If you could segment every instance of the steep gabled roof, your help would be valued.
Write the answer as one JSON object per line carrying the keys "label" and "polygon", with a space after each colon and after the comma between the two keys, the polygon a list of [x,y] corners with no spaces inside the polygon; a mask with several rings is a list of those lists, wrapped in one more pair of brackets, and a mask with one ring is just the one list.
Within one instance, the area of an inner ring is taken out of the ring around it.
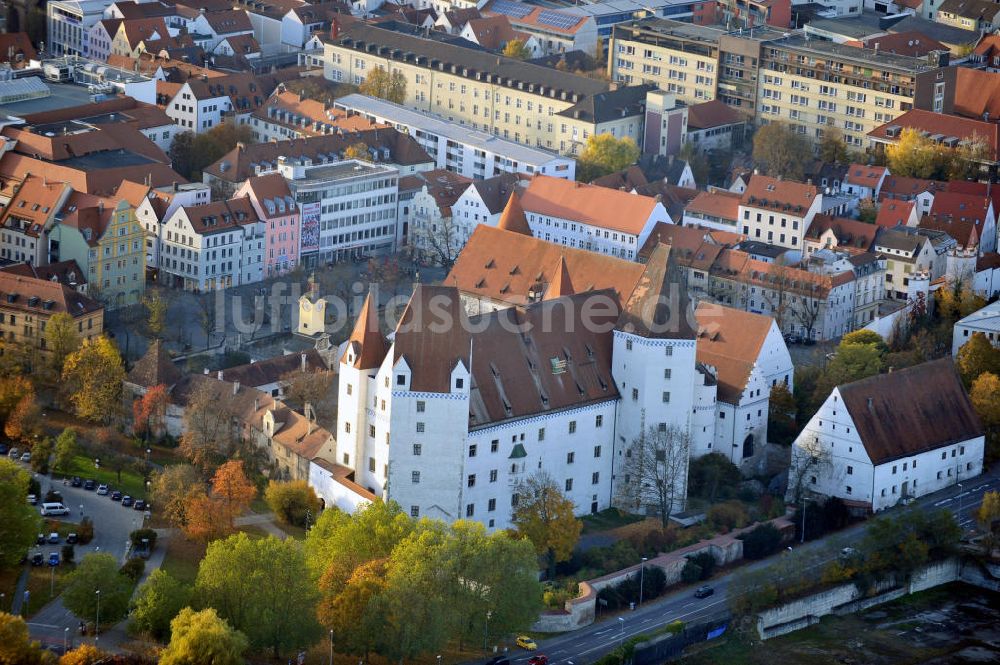
{"label": "steep gabled roof", "polygon": [[764,343],[774,323],[771,317],[706,302],[700,302],[695,312],[698,328],[696,348],[697,361],[715,368],[718,388],[718,399],[729,404],[738,404],[757,361]]}
{"label": "steep gabled roof", "polygon": [[515,192],[511,192],[504,209],[498,222],[497,228],[515,233],[531,236],[532,233],[519,198]]}
{"label": "steep gabled roof", "polygon": [[661,243],[653,251],[635,288],[624,305],[616,327],[622,331],[645,337],[659,339],[695,339],[694,317],[683,276],[675,261],[670,260],[671,247]]}
{"label": "steep gabled roof", "polygon": [[890,228],[900,225],[906,225],[913,211],[915,204],[913,201],[899,201],[891,199],[887,199],[882,202],[875,223],[877,227],[886,228]]}
{"label": "steep gabled roof", "polygon": [[149,345],[145,354],[137,361],[128,374],[128,382],[146,388],[151,388],[157,385],[164,385],[169,389],[181,379],[182,374],[170,358],[161,340],[155,338]]}
{"label": "steep gabled roof", "polygon": [[[63,312],[68,314],[74,318],[102,310],[103,306],[98,302],[79,292],[57,281],[28,277],[8,272],[0,271],[0,296],[6,309],[16,308],[38,316]],[[37,297],[38,301],[32,304],[32,297]]]}
{"label": "steep gabled roof", "polygon": [[378,305],[373,300],[372,294],[369,293],[359,314],[341,362],[347,363],[346,358],[353,357],[352,366],[357,369],[372,369],[378,367],[382,362],[388,350],[386,341],[380,330],[378,315]]}
{"label": "steep gabled roof", "polygon": [[982,436],[985,430],[973,407],[951,358],[944,358],[884,374],[880,374],[855,382],[838,386],[838,391],[872,462],[877,465]]}
{"label": "steep gabled roof", "polygon": [[806,238],[817,240],[827,231],[832,231],[837,239],[838,244],[859,250],[868,250],[875,241],[879,227],[876,225],[854,220],[817,214],[814,218],[806,233]]}

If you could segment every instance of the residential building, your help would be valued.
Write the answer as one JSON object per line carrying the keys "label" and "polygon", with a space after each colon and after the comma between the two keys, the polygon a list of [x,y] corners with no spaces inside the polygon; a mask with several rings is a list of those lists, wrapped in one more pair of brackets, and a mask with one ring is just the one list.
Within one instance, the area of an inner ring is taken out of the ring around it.
{"label": "residential building", "polygon": [[232,116],[243,125],[250,113],[264,105],[272,89],[273,80],[265,76],[259,77],[249,73],[233,73],[215,77],[189,78],[165,103],[165,111],[180,127],[197,132],[202,132],[221,124],[226,117]]}
{"label": "residential building", "polygon": [[278,172],[286,179],[301,215],[300,244],[300,264],[312,269],[318,265],[360,256],[376,256],[395,252],[402,242],[402,232],[397,219],[398,171],[385,165],[354,160],[319,162],[304,157],[296,158],[278,157]]}
{"label": "residential building", "polygon": [[162,17],[131,19],[120,21],[117,30],[111,40],[111,47],[109,55],[116,55],[130,57],[136,57],[145,50],[143,44],[146,42],[165,39],[171,36]]}
{"label": "residential building", "polygon": [[44,134],[48,132],[63,134],[97,130],[100,125],[122,123],[132,127],[139,131],[165,153],[169,151],[173,138],[180,130],[163,110],[153,104],[142,103],[126,95],[82,105],[24,115],[25,125],[32,128],[32,132]]}
{"label": "residential building", "polygon": [[54,56],[73,55],[86,57],[89,55],[87,38],[90,30],[96,23],[102,20],[104,10],[112,4],[112,0],[54,0],[46,3],[47,31],[47,50]]}
{"label": "residential building", "polygon": [[671,160],[671,167],[675,157],[688,137],[688,108],[684,103],[677,101],[675,94],[652,89],[646,96],[646,118],[641,147],[644,155],[654,155]]}
{"label": "residential building", "polygon": [[854,282],[855,290],[853,300],[854,308],[852,329],[859,329],[871,324],[879,315],[879,308],[886,299],[886,285],[885,278],[887,266],[887,260],[870,252],[858,253],[847,258],[855,277]]}
{"label": "residential building", "polygon": [[197,292],[212,291],[261,281],[263,274],[265,229],[249,198],[245,198],[220,201],[196,206],[180,206],[160,227],[160,248],[159,277],[162,284]]}
{"label": "residential building", "polygon": [[75,191],[66,199],[56,217],[58,222],[50,232],[49,253],[53,261],[75,260],[85,271],[89,285],[89,295],[98,299],[110,310],[140,303],[145,290],[145,230],[136,217],[136,209],[125,199],[106,199]]}
{"label": "residential building", "polygon": [[716,99],[687,107],[687,130],[686,143],[690,143],[701,153],[707,155],[717,152],[724,154],[730,153],[734,148],[743,144],[746,127],[746,116],[735,110],[719,99]]}
{"label": "residential building", "polygon": [[535,176],[520,197],[519,207],[533,236],[569,247],[576,247],[635,261],[639,251],[657,222],[672,222],[662,204],[654,198],[547,176]]}
{"label": "residential building", "polygon": [[984,177],[997,173],[997,168],[1000,163],[1000,131],[996,122],[944,114],[915,109],[895,118],[890,122],[877,126],[868,133],[871,148],[876,155],[883,155],[886,146],[897,143],[904,129],[914,130],[945,148],[956,149],[972,142],[981,143],[983,152],[975,158],[979,163]]}
{"label": "residential building", "polygon": [[913,202],[915,213],[919,217],[929,213],[936,193],[946,189],[946,183],[937,181],[906,177],[899,177],[890,174],[883,182],[879,195],[879,202],[894,201]]}
{"label": "residential building", "polygon": [[869,200],[873,202],[877,200],[883,182],[889,174],[888,168],[881,166],[869,166],[861,164],[850,164],[840,190],[852,195],[859,200]]}
{"label": "residential building", "polygon": [[245,196],[249,197],[257,216],[264,224],[264,258],[263,277],[268,278],[284,274],[295,269],[299,262],[301,217],[298,206],[283,176],[279,172],[248,178],[244,184],[236,193],[234,198]]}
{"label": "residential building", "polygon": [[38,55],[26,32],[5,32],[0,35],[0,64],[7,64],[13,69],[22,69],[29,66],[32,61],[38,59]]}
{"label": "residential building", "polygon": [[433,170],[410,176],[406,180],[416,180],[419,188],[410,201],[410,210],[408,221],[407,244],[413,255],[423,262],[448,267],[452,264],[464,245],[469,233],[467,224],[457,223],[453,218],[453,206],[473,180],[446,170]]}
{"label": "residential building", "polygon": [[480,9],[481,14],[486,17],[498,15],[506,16],[514,29],[533,35],[545,54],[579,51],[594,53],[598,50],[597,26],[593,17],[584,14],[555,10],[545,7],[538,7],[509,0],[489,0]]}
{"label": "residential building", "polygon": [[285,140],[368,130],[377,125],[360,116],[348,117],[347,113],[317,100],[312,100],[286,90],[280,84],[264,105],[253,111],[249,120],[254,140],[258,142],[281,141]]}
{"label": "residential building", "polygon": [[879,229],[878,225],[874,225],[857,220],[848,219],[826,215],[815,215],[806,233],[804,241],[805,253],[805,259],[816,252],[824,249],[852,254],[861,254],[869,251],[875,242]]}
{"label": "residential building", "polygon": [[858,148],[867,145],[870,132],[915,107],[941,113],[950,81],[953,86],[954,76],[947,69],[947,57],[927,59],[875,52],[819,40],[793,36],[764,46],[759,80],[757,121],[760,125],[773,121],[785,122],[816,145],[830,128],[836,129],[849,147]]}
{"label": "residential building", "polygon": [[47,352],[45,331],[48,322],[52,316],[58,313],[68,314],[74,320],[80,340],[93,339],[103,333],[104,310],[100,303],[81,293],[57,281],[26,276],[0,270],[0,337],[12,345],[26,349],[36,350],[43,355]]}
{"label": "residential building", "polygon": [[868,37],[860,41],[852,41],[844,42],[848,45],[875,50],[882,52],[915,57],[925,57],[934,52],[948,53],[949,49],[943,44],[918,31],[905,31]]}
{"label": "residential building", "polygon": [[742,195],[722,190],[701,192],[684,208],[683,226],[695,226],[721,230],[738,232],[740,215],[739,210]]}
{"label": "residential building", "polygon": [[990,0],[943,0],[938,8],[935,20],[940,23],[962,29],[984,33],[995,31],[1000,25],[1000,6]]}
{"label": "residential building", "polygon": [[769,401],[771,388],[781,383],[792,390],[794,369],[785,341],[774,320],[770,317],[705,302],[698,304],[695,314],[698,326],[696,359],[711,375],[717,386],[717,398],[714,411],[715,435],[705,448],[691,451],[693,457],[715,452],[724,456],[747,473],[757,473],[765,466]]}
{"label": "residential building", "polygon": [[640,141],[647,86],[613,88],[609,83],[440,41],[440,37],[426,38],[394,31],[373,25],[357,23],[324,42],[324,75],[327,79],[358,84],[375,68],[401,72],[407,80],[405,106],[423,112],[429,112],[453,123],[494,134],[518,143],[546,148],[564,154],[577,154],[591,135],[607,133]]}
{"label": "residential building", "polygon": [[945,232],[957,241],[956,250],[964,254],[976,257],[984,253],[995,252],[997,248],[997,230],[996,217],[991,197],[950,191],[936,193],[929,213],[921,218],[919,226]]}
{"label": "residential building", "polygon": [[297,373],[325,373],[330,371],[319,352],[314,349],[308,349],[298,353],[290,352],[242,365],[232,367],[217,371],[216,375],[219,380],[234,383],[266,393],[276,400],[283,400],[289,384],[288,376]]}
{"label": "residential building", "polygon": [[64,182],[49,179],[43,175],[25,174],[23,181],[5,186],[2,192],[6,205],[0,216],[0,258],[5,262],[25,262],[39,266],[49,263],[49,245],[48,236],[57,222],[56,215],[73,191],[72,187]]}
{"label": "residential building", "polygon": [[435,161],[435,168],[453,171],[465,177],[479,179],[488,178],[505,173],[541,174],[575,180],[575,159],[545,149],[527,146],[486,132],[470,130],[440,119],[430,114],[418,111],[378,98],[353,93],[336,100],[335,106],[377,124],[390,126],[414,138]]}
{"label": "residential building", "polygon": [[793,444],[787,499],[793,501],[809,495],[841,498],[850,507],[876,513],[909,498],[917,498],[974,478],[982,472],[984,449],[984,430],[950,357],[836,386]]}
{"label": "residential building", "polygon": [[911,282],[916,280],[922,285],[924,281],[930,282],[946,274],[948,250],[955,245],[955,241],[942,232],[905,227],[880,230],[874,245],[875,253],[883,255],[886,259],[886,298],[908,301],[913,294]]}
{"label": "residential building", "polygon": [[26,263],[15,263],[0,267],[0,271],[8,272],[17,275],[57,282],[85,295],[88,291],[88,284],[84,272],[74,260],[53,262],[43,266]]}
{"label": "residential building", "polygon": [[899,225],[911,227],[916,227],[919,221],[919,217],[917,213],[915,204],[911,201],[898,201],[891,199],[885,199],[880,206],[878,212],[875,222],[876,226],[886,228],[891,228]]}
{"label": "residential building", "polygon": [[337,161],[345,155],[349,147],[363,144],[367,146],[370,161],[391,166],[403,176],[434,168],[434,162],[412,136],[389,128],[363,130],[357,133],[316,136],[302,139],[250,144],[238,143],[234,149],[203,170],[203,181],[229,197],[247,178],[277,171],[280,156],[291,160],[307,159],[315,163]]}
{"label": "residential building", "polygon": [[742,234],[751,239],[792,249],[803,249],[803,239],[814,216],[823,210],[823,195],[814,185],[754,174],[740,200],[739,215]]}
{"label": "residential building", "polygon": [[156,188],[129,181],[123,181],[113,196],[127,201],[134,209],[137,219],[145,231],[146,265],[154,274],[160,263],[160,248],[161,226],[180,206],[194,206],[207,204],[211,197],[211,189],[206,185],[199,183],[174,183]]}
{"label": "residential building", "polygon": [[[718,0],[719,21],[734,28],[741,27],[745,29],[762,26],[771,26],[776,28],[785,29],[791,27],[791,0]],[[855,8],[851,11],[860,13],[861,7],[861,0],[831,0],[824,5],[836,10],[838,16],[847,14],[846,4]],[[838,9],[842,6],[846,7],[842,10]]]}
{"label": "residential building", "polygon": [[469,20],[459,34],[463,38],[488,50],[496,52],[502,52],[507,44],[515,40],[522,44],[532,58],[540,57],[546,54],[536,37],[530,33],[515,30],[506,15],[496,15]]}
{"label": "residential building", "polygon": [[976,334],[983,334],[994,347],[1000,347],[1000,301],[995,301],[964,317],[955,323],[953,330],[952,356],[956,358],[960,349]]}

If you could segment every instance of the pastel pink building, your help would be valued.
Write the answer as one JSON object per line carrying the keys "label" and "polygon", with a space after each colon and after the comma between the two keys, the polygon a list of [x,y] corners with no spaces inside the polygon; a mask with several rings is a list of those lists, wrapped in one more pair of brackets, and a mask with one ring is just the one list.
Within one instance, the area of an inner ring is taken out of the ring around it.
{"label": "pastel pink building", "polygon": [[251,177],[238,189],[234,198],[245,196],[249,198],[260,219],[265,222],[265,241],[264,274],[265,278],[286,273],[295,268],[299,260],[299,252],[300,212],[284,178],[279,172],[266,175]]}

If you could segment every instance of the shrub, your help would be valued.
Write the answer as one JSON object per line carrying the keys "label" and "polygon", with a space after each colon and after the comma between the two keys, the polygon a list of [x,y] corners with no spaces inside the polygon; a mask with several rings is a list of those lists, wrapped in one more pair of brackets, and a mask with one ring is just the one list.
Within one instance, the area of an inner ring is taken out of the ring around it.
{"label": "shrub", "polygon": [[765,523],[744,534],[740,537],[743,542],[743,558],[750,560],[756,560],[764,558],[773,554],[780,550],[782,538],[779,530],[769,523]]}
{"label": "shrub", "polygon": [[701,573],[700,579],[705,580],[709,579],[713,574],[717,566],[715,558],[709,552],[702,552],[689,557],[689,561],[693,561],[700,569]]}
{"label": "shrub", "polygon": [[689,471],[689,495],[709,501],[714,501],[720,498],[728,499],[734,496],[742,477],[738,468],[724,456],[718,453],[712,453],[695,459],[691,460]]}
{"label": "shrub", "polygon": [[123,575],[133,582],[137,582],[141,577],[144,571],[145,563],[141,558],[129,558],[120,570],[121,574]]}
{"label": "shrub", "polygon": [[141,528],[130,533],[130,539],[133,547],[141,547],[143,539],[148,539],[150,551],[155,545],[157,537],[157,533],[154,529],[148,528]]}
{"label": "shrub", "polygon": [[681,573],[681,578],[684,583],[693,583],[702,580],[702,570],[700,566],[691,559],[688,559]]}
{"label": "shrub", "polygon": [[87,544],[93,539],[94,529],[92,520],[88,517],[84,517],[79,526],[77,532],[80,545]]}
{"label": "shrub", "polygon": [[737,501],[729,501],[714,505],[710,508],[707,514],[707,522],[715,528],[723,531],[727,531],[744,526],[749,522],[749,517],[746,509],[743,504]]}

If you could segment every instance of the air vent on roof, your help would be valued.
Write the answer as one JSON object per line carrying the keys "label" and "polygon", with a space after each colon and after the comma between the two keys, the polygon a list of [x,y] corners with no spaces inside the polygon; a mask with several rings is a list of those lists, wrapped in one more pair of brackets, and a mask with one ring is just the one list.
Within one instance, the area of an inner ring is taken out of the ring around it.
{"label": "air vent on roof", "polygon": [[566,372],[567,365],[567,361],[558,357],[551,357],[550,360],[551,370],[553,375],[558,375]]}

